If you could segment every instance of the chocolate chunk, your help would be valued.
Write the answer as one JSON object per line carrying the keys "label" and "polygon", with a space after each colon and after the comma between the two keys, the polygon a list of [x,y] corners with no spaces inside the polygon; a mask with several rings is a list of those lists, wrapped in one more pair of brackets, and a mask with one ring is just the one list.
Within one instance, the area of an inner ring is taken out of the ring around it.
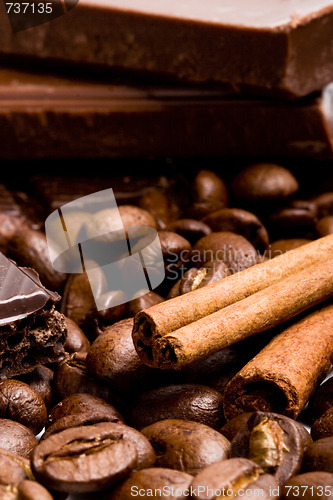
{"label": "chocolate chunk", "polygon": [[49,291],[42,285],[36,272],[31,269],[18,267],[15,263],[0,253],[0,336],[1,340],[0,355],[0,378],[7,378],[31,371],[39,364],[58,361],[64,353],[63,345],[65,341],[67,329],[64,316],[55,310],[55,304],[61,297],[55,292]]}

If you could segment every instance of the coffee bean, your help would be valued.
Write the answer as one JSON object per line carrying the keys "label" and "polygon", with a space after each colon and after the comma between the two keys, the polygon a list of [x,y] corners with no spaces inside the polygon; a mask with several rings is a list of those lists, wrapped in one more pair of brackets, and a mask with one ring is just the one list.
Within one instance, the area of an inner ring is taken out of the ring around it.
{"label": "coffee bean", "polygon": [[76,393],[65,398],[52,408],[48,416],[47,427],[49,426],[59,419],[68,415],[73,415],[82,413],[88,411],[103,411],[111,421],[116,421],[123,422],[123,418],[116,408],[108,403],[103,399],[95,395],[82,393]]}
{"label": "coffee bean", "polygon": [[316,205],[317,209],[317,213],[318,219],[320,219],[330,215],[333,215],[333,192],[326,192],[320,194],[312,199],[312,200]]}
{"label": "coffee bean", "polygon": [[247,425],[249,419],[253,416],[253,412],[247,412],[239,415],[229,420],[221,427],[220,431],[230,442],[235,438],[239,431],[243,430]]}
{"label": "coffee bean", "polygon": [[297,207],[283,207],[264,218],[264,222],[272,240],[281,239],[294,238],[311,239],[315,237],[316,229],[316,223],[317,221],[314,213],[307,208]]}
{"label": "coffee bean", "polygon": [[182,236],[191,243],[191,245],[195,244],[200,238],[209,234],[212,232],[211,228],[205,222],[194,219],[185,218],[176,220],[168,224],[165,229],[168,231],[175,232]]}
{"label": "coffee bean", "polygon": [[218,432],[206,425],[194,421],[175,419],[167,419],[156,422],[140,431],[149,439],[156,453],[156,466],[170,468],[186,472],[192,475],[196,475],[201,470],[211,464],[228,458],[230,447],[230,442]]}
{"label": "coffee bean", "polygon": [[214,232],[226,231],[236,233],[241,235],[251,242],[254,247],[262,254],[267,248],[269,241],[268,233],[262,222],[259,219],[254,213],[238,208],[225,208],[209,214],[202,219],[211,229]]}
{"label": "coffee bean", "polygon": [[117,483],[128,475],[137,459],[137,452],[134,444],[129,439],[125,439],[119,425],[108,422],[87,426],[71,428],[50,436],[38,444],[33,453],[32,462],[33,473],[42,484],[57,491],[80,493],[99,491],[107,488]]}
{"label": "coffee bean", "polygon": [[333,497],[333,474],[328,472],[317,471],[315,472],[309,472],[300,474],[290,478],[281,490],[281,500],[295,499],[299,499],[300,495],[305,500],[310,500],[314,498],[320,498],[324,497],[331,500]]}
{"label": "coffee bean", "polygon": [[102,335],[99,336],[92,344],[86,359],[87,370],[95,378],[108,384],[111,389],[123,394],[128,392],[126,391],[136,390],[136,388],[142,381],[145,375],[152,370],[142,363],[135,349],[132,338],[133,322],[133,318],[128,318],[107,327]]}
{"label": "coffee bean", "polygon": [[54,372],[49,368],[43,365],[39,365],[31,372],[24,374],[17,378],[31,387],[43,398],[46,408],[48,409],[52,406],[53,402],[53,394],[54,390],[53,386]]}
{"label": "coffee bean", "polygon": [[31,457],[34,448],[37,446],[38,442],[32,431],[27,427],[13,420],[5,418],[0,418],[0,449],[8,451],[21,456],[27,459]]}
{"label": "coffee bean", "polygon": [[329,234],[333,234],[333,216],[331,215],[332,216],[327,216],[319,220],[316,225],[316,231],[318,235],[318,237],[323,237]]}
{"label": "coffee bean", "polygon": [[333,436],[333,406],[324,413],[312,424],[311,429],[311,436],[313,439],[315,441],[322,438],[327,437]]}
{"label": "coffee bean", "polygon": [[139,201],[140,208],[144,209],[150,213],[155,219],[158,225],[159,230],[165,229],[169,221],[177,218],[179,214],[179,208],[175,202],[171,197],[166,195],[162,190],[154,187],[149,187]]}
{"label": "coffee bean", "polygon": [[167,298],[172,298],[197,289],[207,285],[211,284],[224,278],[230,274],[228,267],[225,263],[216,260],[214,261],[209,261],[199,268],[194,267],[185,272],[182,278],[176,282],[169,292]]}
{"label": "coffee bean", "polygon": [[91,318],[93,311],[96,315],[96,307],[94,297],[92,293],[91,286],[86,273],[74,274],[69,277],[64,290],[60,311],[68,318],[75,322],[89,336],[89,334],[96,336],[96,331],[97,327],[95,324],[93,329]]}
{"label": "coffee bean", "polygon": [[243,496],[250,497],[260,491],[260,498],[270,499],[274,495],[273,491],[278,492],[279,488],[277,480],[271,475],[266,473],[255,463],[245,458],[229,458],[231,459],[221,461],[208,466],[196,475],[191,485],[193,493],[193,497],[202,500],[217,500],[221,498],[232,498],[241,499]]}
{"label": "coffee bean", "polygon": [[[107,208],[99,211],[91,215],[85,223],[85,230],[87,239],[93,239],[98,242],[110,244],[124,240],[126,237],[124,232],[130,227],[146,226],[157,229],[157,224],[155,219],[148,211],[136,206],[128,205],[122,205],[117,208]],[[118,251],[121,253],[124,247],[121,243],[118,248],[114,243],[112,249],[112,255],[114,259]],[[122,224],[119,223],[117,215],[119,211]]]}
{"label": "coffee bean", "polygon": [[190,420],[202,423],[216,429],[221,427],[223,420],[222,404],[223,400],[222,394],[212,388],[198,384],[176,384],[162,387],[161,387],[142,393],[134,403],[128,415],[129,422],[135,427],[140,429],[160,420],[167,419],[179,419]]}
{"label": "coffee bean", "polygon": [[66,415],[57,419],[57,420],[48,427],[45,430],[40,439],[41,440],[45,439],[49,436],[69,428],[95,424],[103,422],[112,422],[117,423],[121,422],[120,417],[118,417],[116,413],[104,408],[98,407],[97,409],[83,410],[83,412]]}
{"label": "coffee bean", "polygon": [[12,379],[0,380],[0,417],[4,418],[7,417],[24,425],[30,429],[34,434],[38,434],[43,428],[46,422],[47,416],[47,410],[43,398],[31,387],[27,384],[21,381]]}
{"label": "coffee bean", "polygon": [[273,258],[283,254],[290,250],[297,248],[312,241],[310,239],[300,238],[289,238],[287,239],[283,239],[274,241],[270,244],[266,254],[269,258]]}
{"label": "coffee bean", "polygon": [[24,223],[21,218],[0,210],[0,250],[6,254],[10,242],[13,238],[17,232]]}
{"label": "coffee bean", "polygon": [[268,204],[274,202],[282,202],[289,198],[297,192],[299,188],[298,182],[294,175],[287,169],[280,165],[269,163],[257,163],[248,166],[241,170],[234,178],[231,185],[232,192],[236,199],[243,204],[249,204],[253,203]]}
{"label": "coffee bean", "polygon": [[[10,486],[16,486],[26,479],[33,479],[33,475],[31,471],[30,462],[29,460],[21,456],[6,450],[0,449],[0,484]],[[0,497],[3,498],[7,497]]]}
{"label": "coffee bean", "polygon": [[300,471],[306,446],[303,434],[294,420],[276,413],[262,412],[253,412],[253,415],[248,419],[244,428],[238,432],[231,442],[231,456],[247,458],[255,462],[266,472],[274,475],[277,479],[280,485],[284,484],[292,475],[296,475]]}
{"label": "coffee bean", "polygon": [[330,436],[314,441],[308,449],[304,458],[303,467],[304,472],[311,471],[320,471],[333,472],[333,436]]}
{"label": "coffee bean", "polygon": [[257,254],[255,248],[247,239],[240,235],[232,232],[214,232],[209,235],[202,238],[193,246],[191,257],[192,265],[199,267],[210,261],[215,260],[224,262],[232,273],[237,272],[257,264]]}
{"label": "coffee bean", "polygon": [[82,330],[77,323],[70,318],[66,317],[67,332],[67,336],[66,341],[64,345],[65,351],[69,353],[84,352],[88,352],[90,346],[90,342]]}
{"label": "coffee bean", "polygon": [[329,378],[320,385],[310,399],[308,406],[308,414],[312,422],[312,423],[316,420],[322,415],[329,409],[333,406],[333,377]]}
{"label": "coffee bean", "polygon": [[41,231],[32,229],[27,225],[22,224],[10,240],[8,246],[8,255],[16,261],[19,265],[23,266],[30,267],[36,270],[43,285],[52,290],[58,291],[62,290],[69,275],[55,270],[50,260],[48,244],[45,234]]}
{"label": "coffee bean", "polygon": [[36,481],[27,479],[23,479],[14,490],[14,495],[13,500],[53,500],[53,498],[49,491],[43,486]]}
{"label": "coffee bean", "polygon": [[184,500],[188,495],[189,487],[193,479],[191,475],[177,470],[159,467],[145,469],[140,471],[131,472],[128,478],[123,481],[120,485],[111,490],[111,492],[106,494],[104,500],[130,500],[137,495],[144,498],[151,496],[155,498],[165,498],[170,496],[178,500]]}
{"label": "coffee bean", "polygon": [[108,386],[95,379],[88,374],[85,361],[86,357],[86,353],[73,353],[67,357],[64,361],[60,362],[55,372],[54,383],[55,390],[60,400],[62,400],[68,396],[78,393],[85,393],[95,395],[111,403],[116,403],[119,399]]}
{"label": "coffee bean", "polygon": [[135,446],[137,453],[136,463],[133,466],[133,470],[140,470],[154,465],[156,458],[154,450],[148,439],[139,431],[125,424],[111,414],[99,408],[70,415],[67,415],[55,421],[51,426],[47,428],[41,439],[42,440],[46,439],[50,436],[71,428],[76,427],[90,426],[98,423],[109,422],[118,424],[124,438],[129,439]]}
{"label": "coffee bean", "polygon": [[143,290],[139,290],[136,295],[140,295],[131,299],[126,305],[126,316],[130,317],[134,317],[136,313],[140,311],[148,308],[156,304],[163,302],[164,298],[155,292],[151,291],[147,291],[142,295]]}
{"label": "coffee bean", "polygon": [[229,199],[227,187],[224,181],[213,171],[203,169],[198,172],[193,182],[192,193],[193,203],[189,210],[191,215],[195,218],[201,218],[209,213],[217,210],[226,207]]}

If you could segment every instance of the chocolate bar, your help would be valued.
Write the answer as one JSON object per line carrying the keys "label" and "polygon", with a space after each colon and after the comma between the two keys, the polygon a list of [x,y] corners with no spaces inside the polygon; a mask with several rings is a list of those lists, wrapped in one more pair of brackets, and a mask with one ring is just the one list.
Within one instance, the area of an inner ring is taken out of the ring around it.
{"label": "chocolate bar", "polygon": [[320,89],[333,79],[333,4],[328,0],[247,0],[192,0],[188,2],[169,0],[80,0],[75,7],[65,12],[63,8],[56,12],[59,2],[49,2],[49,15],[38,20],[36,9],[22,7],[17,9],[10,8],[8,2],[0,2],[0,53],[4,56],[28,56],[40,60],[73,63],[146,72],[163,77],[200,83],[209,82],[228,86],[235,91],[249,91],[258,93],[294,96],[303,96]]}
{"label": "chocolate bar", "polygon": [[218,90],[166,85],[161,86],[116,84],[1,69],[0,74],[0,129],[6,132],[0,135],[0,145],[1,157],[10,159],[43,158],[137,158],[213,156],[277,158],[295,157],[325,159],[332,157],[333,117],[333,84],[326,86],[321,94],[292,101],[256,98],[241,98],[231,97]]}
{"label": "chocolate bar", "polygon": [[57,293],[47,290],[41,283],[36,272],[29,268],[21,268],[0,252],[0,379],[12,377],[32,371],[39,364],[59,361],[64,354],[64,343],[66,339],[67,329],[64,316],[55,310],[55,303],[61,298]]}

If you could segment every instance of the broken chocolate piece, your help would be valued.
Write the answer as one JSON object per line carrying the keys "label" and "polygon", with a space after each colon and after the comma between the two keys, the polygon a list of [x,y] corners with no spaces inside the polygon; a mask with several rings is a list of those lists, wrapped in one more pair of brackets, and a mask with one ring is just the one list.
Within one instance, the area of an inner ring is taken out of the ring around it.
{"label": "broken chocolate piece", "polygon": [[55,310],[55,303],[61,298],[56,292],[52,292],[43,287],[36,272],[32,269],[19,267],[0,252],[0,379],[11,377],[32,371],[37,365],[60,360],[65,351],[63,345],[66,339],[67,330],[64,316]]}

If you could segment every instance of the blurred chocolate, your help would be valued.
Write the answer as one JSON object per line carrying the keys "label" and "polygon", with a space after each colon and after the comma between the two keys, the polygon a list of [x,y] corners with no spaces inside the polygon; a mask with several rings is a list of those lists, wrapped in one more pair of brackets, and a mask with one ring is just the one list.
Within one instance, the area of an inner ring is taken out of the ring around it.
{"label": "blurred chocolate", "polygon": [[[76,77],[1,69],[0,74],[0,116],[2,127],[7,131],[0,139],[1,156],[10,160],[32,158],[76,158],[79,150],[80,158],[146,158],[207,156],[211,157],[226,156],[247,158],[256,157],[272,157],[333,158],[332,84],[327,86],[319,94],[293,101],[230,96],[221,90],[168,84],[133,84],[133,80],[118,82],[87,79],[78,72]],[[76,181],[74,185],[58,178],[55,186],[51,176],[46,184],[48,192],[61,186],[63,196],[81,197],[80,190],[94,192],[99,190],[97,186],[102,183],[96,175],[89,183]],[[119,194],[124,197],[124,203],[132,203],[136,191],[137,199],[144,195],[137,178],[119,184]]]}

